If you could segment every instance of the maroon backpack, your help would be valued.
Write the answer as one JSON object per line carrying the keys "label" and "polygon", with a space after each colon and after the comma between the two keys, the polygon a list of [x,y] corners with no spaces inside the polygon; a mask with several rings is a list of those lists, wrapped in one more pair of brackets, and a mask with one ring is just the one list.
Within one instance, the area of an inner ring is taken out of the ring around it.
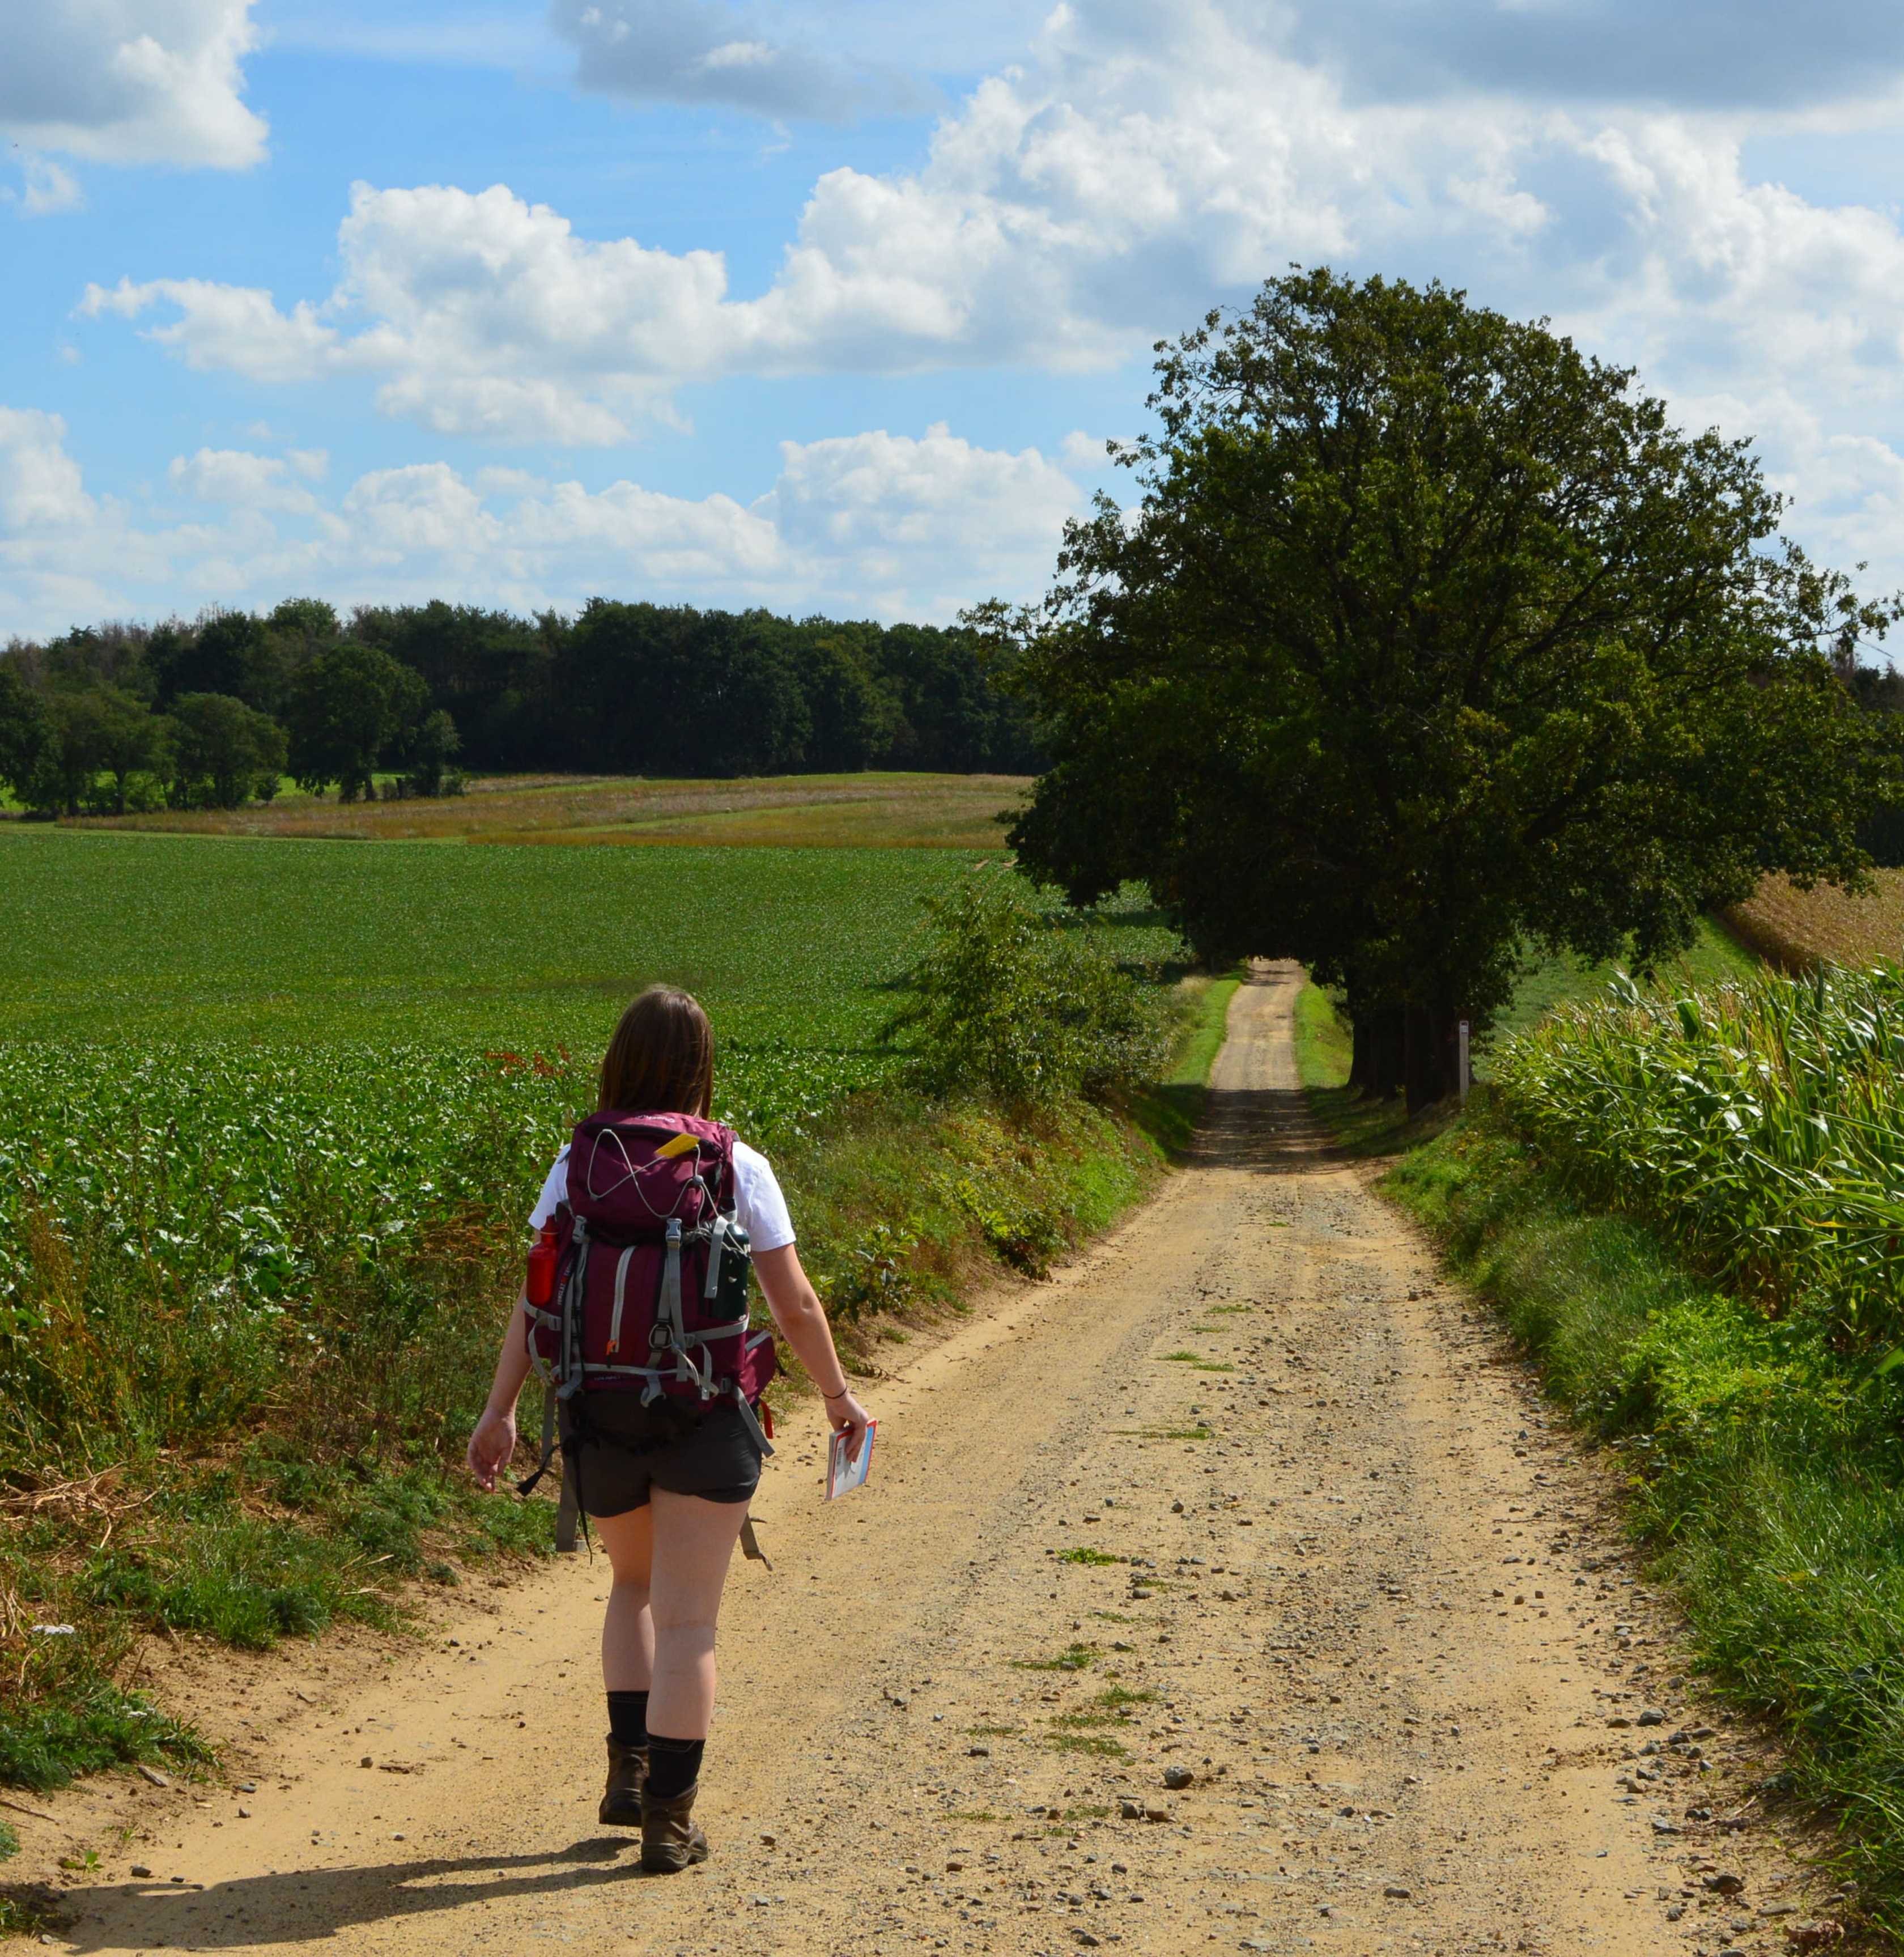
{"label": "maroon backpack", "polygon": [[533,1368],[546,1383],[542,1462],[523,1488],[531,1489],[553,1459],[557,1403],[586,1390],[641,1390],[643,1402],[733,1400],[765,1454],[773,1451],[756,1411],[762,1393],[778,1369],[772,1332],[748,1329],[749,1239],[736,1220],[733,1133],[716,1122],[679,1113],[606,1111],[588,1118],[575,1127],[567,1162],[567,1200],[555,1212],[554,1282],[542,1303],[532,1282],[527,1292],[528,1345]]}

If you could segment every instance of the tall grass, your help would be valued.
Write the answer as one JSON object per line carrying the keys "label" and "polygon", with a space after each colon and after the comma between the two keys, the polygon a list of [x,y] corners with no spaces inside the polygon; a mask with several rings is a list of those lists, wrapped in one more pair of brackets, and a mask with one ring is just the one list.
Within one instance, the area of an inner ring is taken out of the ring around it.
{"label": "tall grass", "polygon": [[1827,966],[1798,979],[1767,974],[1679,997],[1646,997],[1621,979],[1599,1001],[1565,1005],[1505,1049],[1496,1063],[1496,1081],[1508,1110],[1574,1184],[1602,1201],[1660,1222],[1697,1262],[1774,1310],[1823,1312],[1834,1335],[1861,1345],[1896,1346],[1904,1336],[1904,1263],[1898,1256],[1904,1223],[1904,973],[1893,966],[1852,972]]}

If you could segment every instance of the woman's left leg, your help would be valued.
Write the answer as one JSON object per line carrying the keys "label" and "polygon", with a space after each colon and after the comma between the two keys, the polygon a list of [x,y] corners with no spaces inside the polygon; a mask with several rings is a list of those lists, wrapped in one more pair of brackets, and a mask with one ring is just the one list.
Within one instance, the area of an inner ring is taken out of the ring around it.
{"label": "woman's left leg", "polygon": [[609,1721],[608,1781],[598,1817],[605,1826],[639,1826],[649,1759],[646,1710],[653,1658],[654,1635],[650,1600],[652,1554],[652,1510],[646,1504],[612,1517],[594,1519],[594,1526],[611,1563],[611,1585],[602,1633],[602,1661]]}
{"label": "woman's left leg", "polygon": [[611,1693],[650,1690],[655,1637],[650,1604],[653,1547],[652,1506],[646,1503],[616,1516],[592,1518],[593,1527],[610,1560],[613,1577],[601,1636],[604,1689]]}

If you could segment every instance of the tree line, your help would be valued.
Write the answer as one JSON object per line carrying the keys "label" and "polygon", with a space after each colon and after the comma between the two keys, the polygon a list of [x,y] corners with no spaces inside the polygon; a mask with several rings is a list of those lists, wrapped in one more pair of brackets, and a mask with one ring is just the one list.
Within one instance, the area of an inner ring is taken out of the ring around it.
{"label": "tree line", "polygon": [[0,779],[27,808],[46,814],[119,813],[141,806],[232,808],[273,795],[286,773],[308,790],[354,800],[393,775],[395,792],[428,795],[457,790],[465,770],[697,776],[891,768],[963,773],[1034,771],[1041,759],[1031,710],[995,686],[982,664],[980,634],[971,631],[592,600],[573,620],[551,612],[533,618],[447,602],[356,609],[346,621],[323,600],[289,599],[267,614],[213,609],[194,621],[81,626],[46,642],[14,641],[0,656]]}
{"label": "tree line", "polygon": [[1207,960],[1293,956],[1336,991],[1353,1024],[1356,1084],[1421,1107],[1454,1087],[1459,1022],[1481,1032],[1508,1000],[1531,948],[1651,964],[1689,942],[1702,912],[1742,900],[1769,871],[1857,887],[1877,854],[1901,860],[1904,741],[1898,678],[1868,654],[1904,611],[1904,600],[1870,601],[1779,534],[1783,507],[1748,442],[1675,428],[1664,404],[1548,328],[1471,305],[1458,291],[1297,270],[1159,350],[1154,433],[1119,452],[1142,489],[1134,510],[1109,501],[1067,532],[1056,583],[1040,605],[980,607],[996,671],[1041,719],[1051,761],[1012,837],[1022,865],[1081,903],[1142,879]]}

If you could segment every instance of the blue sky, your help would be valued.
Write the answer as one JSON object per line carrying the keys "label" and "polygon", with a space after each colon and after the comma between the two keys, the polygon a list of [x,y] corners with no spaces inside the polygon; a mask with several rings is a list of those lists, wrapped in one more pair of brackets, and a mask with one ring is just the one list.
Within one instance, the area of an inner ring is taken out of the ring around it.
{"label": "blue sky", "polygon": [[1041,590],[1064,519],[1107,485],[1102,441],[1142,425],[1151,344],[1296,261],[1445,280],[1639,368],[1686,421],[1755,438],[1808,547],[1880,586],[1904,583],[1904,13],[1866,0],[982,0],[955,10],[868,0],[44,0],[0,13],[0,637],[315,592],[341,604],[430,596],[570,609],[592,593],[941,620],[980,597]]}

